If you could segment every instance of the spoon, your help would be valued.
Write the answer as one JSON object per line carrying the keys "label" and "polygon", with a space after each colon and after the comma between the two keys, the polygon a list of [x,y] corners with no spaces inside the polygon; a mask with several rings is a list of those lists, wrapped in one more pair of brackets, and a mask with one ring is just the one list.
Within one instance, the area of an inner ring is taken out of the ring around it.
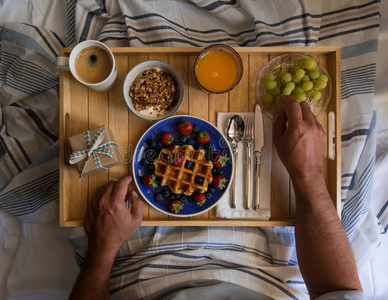
{"label": "spoon", "polygon": [[234,174],[233,178],[232,191],[230,195],[230,206],[232,209],[236,208],[236,186],[237,170],[238,148],[238,144],[241,140],[243,135],[244,127],[244,123],[242,118],[238,115],[235,115],[229,119],[226,130],[226,134],[229,141],[232,147],[233,153],[233,159],[235,164],[234,169]]}

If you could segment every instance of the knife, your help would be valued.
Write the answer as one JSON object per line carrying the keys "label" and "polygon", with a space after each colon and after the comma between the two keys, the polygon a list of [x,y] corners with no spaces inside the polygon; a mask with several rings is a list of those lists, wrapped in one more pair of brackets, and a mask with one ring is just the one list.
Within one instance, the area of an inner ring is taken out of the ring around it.
{"label": "knife", "polygon": [[260,169],[262,149],[264,145],[264,129],[262,112],[260,107],[257,103],[255,110],[254,143],[253,159],[254,163],[254,188],[252,202],[252,209],[257,211],[259,208],[260,181]]}

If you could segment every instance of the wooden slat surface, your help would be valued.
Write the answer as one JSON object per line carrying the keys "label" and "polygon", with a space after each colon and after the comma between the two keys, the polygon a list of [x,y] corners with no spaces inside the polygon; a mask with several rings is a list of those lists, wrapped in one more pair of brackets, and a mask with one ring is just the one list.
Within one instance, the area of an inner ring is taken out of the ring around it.
{"label": "wooden slat surface", "polygon": [[[216,113],[231,111],[242,112],[253,111],[256,103],[256,81],[261,70],[270,59],[278,55],[290,52],[302,52],[313,56],[326,66],[333,83],[333,91],[327,111],[335,114],[335,139],[334,161],[325,157],[323,163],[329,191],[340,215],[340,90],[339,47],[300,47],[296,48],[282,47],[271,48],[267,47],[260,48],[254,47],[235,48],[240,54],[244,64],[244,72],[240,83],[235,89],[228,93],[217,95],[204,93],[196,84],[193,71],[193,65],[196,55],[202,48],[195,47],[169,48],[153,47],[155,48],[110,48],[115,55],[118,71],[118,81],[111,91],[101,93],[90,90],[78,83],[68,71],[60,71],[60,226],[82,226],[87,203],[95,194],[98,188],[110,180],[119,178],[126,174],[132,174],[132,156],[138,140],[152,123],[142,120],[131,113],[127,107],[123,98],[122,85],[128,71],[139,62],[149,59],[158,59],[168,62],[174,66],[182,76],[185,86],[184,101],[176,114],[188,114],[202,118],[216,125]],[[189,218],[170,217],[145,204],[143,226],[155,225],[164,226],[172,225],[183,226],[280,226],[293,225],[295,212],[295,200],[289,178],[273,146],[271,184],[271,221],[233,220],[217,219],[214,209],[197,216]],[[122,165],[78,179],[77,169],[66,162],[70,152],[67,137],[105,124],[111,129],[119,146],[122,159]],[[59,51],[62,56],[69,56],[71,49],[65,47]],[[326,115],[319,119],[323,126],[327,129],[327,119]],[[129,190],[137,189],[132,183]]]}

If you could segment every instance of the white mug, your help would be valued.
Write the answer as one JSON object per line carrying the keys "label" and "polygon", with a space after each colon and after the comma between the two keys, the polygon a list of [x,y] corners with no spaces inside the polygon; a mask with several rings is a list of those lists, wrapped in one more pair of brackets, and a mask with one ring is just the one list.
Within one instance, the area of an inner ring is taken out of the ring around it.
{"label": "white mug", "polygon": [[[65,57],[61,56],[57,57],[56,63],[58,68],[65,70],[70,70],[72,74],[79,82],[92,89],[101,92],[109,90],[114,84],[117,78],[117,69],[116,64],[113,53],[111,51],[106,45],[98,41],[92,40],[87,40],[76,45],[71,52],[69,57]],[[95,83],[90,83],[83,80],[79,76],[76,71],[76,59],[79,53],[83,50],[89,47],[98,47],[103,49],[108,54],[110,59],[112,63],[112,68],[108,76],[102,81]]]}

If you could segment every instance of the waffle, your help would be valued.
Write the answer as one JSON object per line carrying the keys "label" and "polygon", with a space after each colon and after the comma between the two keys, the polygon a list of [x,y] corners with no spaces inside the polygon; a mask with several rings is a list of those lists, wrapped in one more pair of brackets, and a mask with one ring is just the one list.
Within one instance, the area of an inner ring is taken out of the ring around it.
{"label": "waffle", "polygon": [[[161,186],[168,186],[174,194],[180,194],[191,195],[196,191],[202,193],[206,192],[208,188],[208,184],[212,182],[213,178],[211,172],[213,165],[213,163],[205,159],[205,153],[203,149],[196,150],[190,145],[179,146],[175,145],[169,148],[163,148],[154,162],[155,168],[155,175],[159,177]],[[172,166],[168,160],[169,155],[176,153],[182,154],[183,158],[182,165],[179,167]],[[196,176],[202,177],[203,181],[200,185],[194,181]],[[185,168],[186,161],[191,161],[192,165],[189,169]]]}

